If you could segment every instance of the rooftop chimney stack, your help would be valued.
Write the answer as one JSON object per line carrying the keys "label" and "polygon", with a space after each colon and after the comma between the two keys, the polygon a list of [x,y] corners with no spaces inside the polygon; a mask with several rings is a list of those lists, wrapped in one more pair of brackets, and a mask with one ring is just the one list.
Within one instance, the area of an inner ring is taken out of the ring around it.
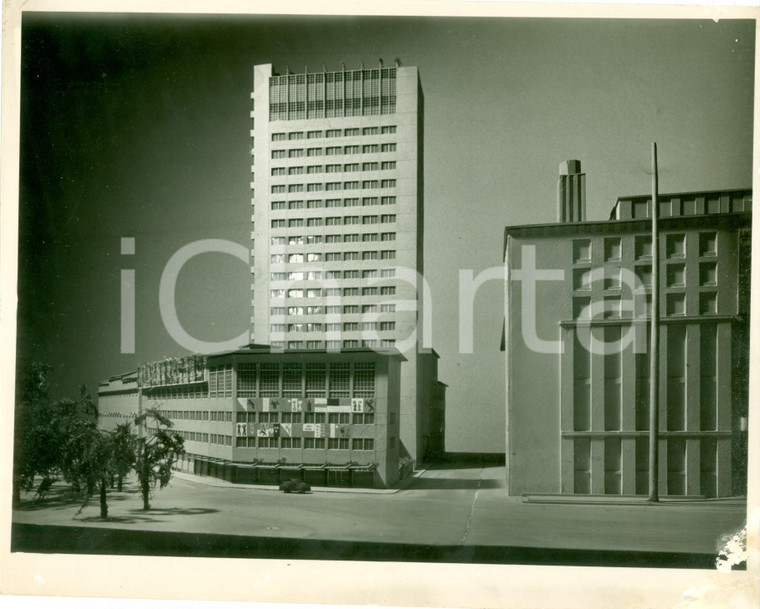
{"label": "rooftop chimney stack", "polygon": [[557,221],[563,223],[584,222],[586,213],[586,190],[585,173],[581,173],[581,162],[577,160],[569,160],[561,163],[559,167],[559,174],[557,195],[558,207],[558,214]]}

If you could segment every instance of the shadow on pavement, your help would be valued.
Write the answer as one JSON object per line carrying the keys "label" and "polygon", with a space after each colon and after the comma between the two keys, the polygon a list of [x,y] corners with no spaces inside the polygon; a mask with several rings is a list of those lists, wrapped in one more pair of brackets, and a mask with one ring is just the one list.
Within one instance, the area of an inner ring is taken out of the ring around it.
{"label": "shadow on pavement", "polygon": [[401,492],[420,490],[465,490],[502,488],[506,485],[502,480],[474,478],[470,479],[442,478],[429,478],[421,477],[416,479],[407,487],[401,490]]}
{"label": "shadow on pavement", "polygon": [[695,554],[664,552],[634,552],[491,546],[458,546],[281,538],[116,529],[68,526],[53,526],[12,523],[11,552],[94,554],[237,558],[283,558],[287,559],[389,561],[452,563],[509,564],[689,568],[714,569],[716,554]]}

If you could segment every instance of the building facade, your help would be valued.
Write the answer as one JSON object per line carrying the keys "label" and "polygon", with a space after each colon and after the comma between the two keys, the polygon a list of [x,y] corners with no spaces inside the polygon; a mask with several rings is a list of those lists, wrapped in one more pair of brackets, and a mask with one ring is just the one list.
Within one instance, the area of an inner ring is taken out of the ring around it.
{"label": "building facade", "polygon": [[[648,491],[649,451],[649,337],[652,283],[651,196],[619,198],[608,221],[568,221],[564,223],[510,227],[505,230],[504,259],[507,273],[505,330],[507,401],[507,472],[509,493],[621,495],[646,495]],[[746,426],[747,420],[751,190],[660,195],[660,281],[659,494],[665,496],[721,497],[746,494]]]}
{"label": "building facade", "polygon": [[251,120],[252,155],[251,206],[252,340],[285,349],[313,349],[398,348],[406,358],[401,371],[401,431],[404,452],[418,460],[424,459],[429,432],[425,425],[433,396],[422,370],[438,357],[425,348],[417,325],[422,313],[418,300],[423,270],[423,96],[416,67],[380,67],[371,69],[275,74],[271,64],[254,66]]}
{"label": "building facade", "polygon": [[206,356],[187,356],[146,364],[126,377],[113,377],[99,386],[99,421],[102,428],[110,428],[148,409],[158,409],[173,422],[174,428],[184,439],[186,454],[180,464],[183,469],[194,471],[194,461],[209,460],[229,464],[276,464],[298,468],[323,466],[327,464],[363,466],[372,469],[375,486],[390,486],[398,480],[400,407],[400,367],[403,357],[394,350],[379,351],[367,349],[345,350],[339,353],[327,353],[323,350],[290,350],[272,353],[268,347],[254,346],[246,349]]}

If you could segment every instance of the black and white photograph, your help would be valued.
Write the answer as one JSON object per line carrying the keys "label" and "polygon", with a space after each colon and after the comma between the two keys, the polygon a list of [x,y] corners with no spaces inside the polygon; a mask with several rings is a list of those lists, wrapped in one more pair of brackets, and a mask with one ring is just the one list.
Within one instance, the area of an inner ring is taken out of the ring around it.
{"label": "black and white photograph", "polygon": [[[162,591],[169,598],[277,601],[262,564],[317,566],[334,577],[335,595],[309,594],[307,580],[281,575],[282,601],[466,607],[529,606],[523,596],[506,596],[520,569],[550,573],[654,573],[652,581],[711,581],[645,606],[751,606],[757,558],[757,470],[751,448],[758,435],[750,343],[751,286],[756,24],[752,11],[715,19],[707,12],[669,18],[573,15],[571,6],[554,17],[456,14],[279,13],[193,13],[95,12],[19,11],[14,60],[4,48],[3,345],[10,357],[4,376],[6,558],[30,566],[124,559],[156,560],[180,582],[183,563],[198,574]],[[203,563],[250,575],[225,593],[202,581]],[[65,594],[108,595],[85,581]],[[442,595],[458,574],[469,581],[458,594]],[[476,572],[501,580],[495,588],[478,587]],[[428,569],[440,569],[441,591],[430,590]],[[413,580],[392,593],[395,568]],[[8,129],[17,134],[16,149],[6,144]],[[340,578],[343,568],[362,575]]]}

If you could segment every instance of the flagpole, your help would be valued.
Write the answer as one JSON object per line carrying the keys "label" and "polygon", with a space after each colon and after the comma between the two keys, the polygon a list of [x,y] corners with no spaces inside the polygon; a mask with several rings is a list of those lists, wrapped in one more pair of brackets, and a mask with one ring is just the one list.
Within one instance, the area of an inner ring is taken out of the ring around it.
{"label": "flagpole", "polygon": [[652,202],[651,206],[652,270],[651,316],[650,335],[650,383],[649,454],[649,501],[654,502],[659,501],[659,453],[658,449],[659,437],[658,431],[659,423],[659,326],[660,322],[659,315],[660,300],[659,261],[658,188],[657,144],[652,142]]}

